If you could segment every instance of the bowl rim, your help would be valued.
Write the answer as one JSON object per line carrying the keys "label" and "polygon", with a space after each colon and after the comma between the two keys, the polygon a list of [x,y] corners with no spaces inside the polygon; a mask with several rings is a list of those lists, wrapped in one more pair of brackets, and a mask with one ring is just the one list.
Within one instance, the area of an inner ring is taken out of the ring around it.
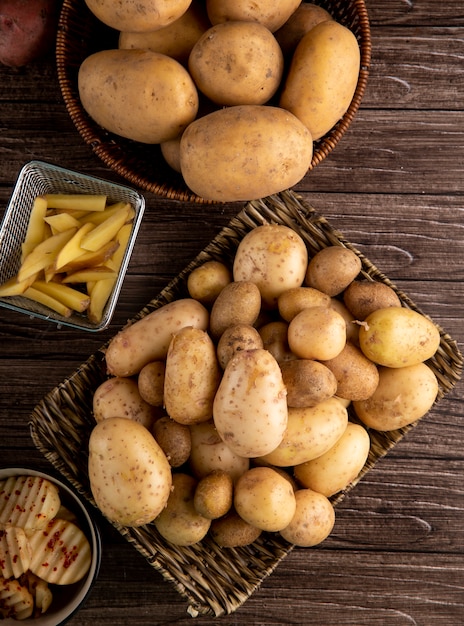
{"label": "bowl rim", "polygon": [[[41,470],[37,470],[27,467],[15,467],[0,465],[0,481],[11,476],[35,476],[46,479],[53,483],[73,501],[87,524],[86,534],[91,544],[92,554],[90,567],[76,596],[56,614],[60,621],[54,622],[53,626],[62,626],[68,622],[75,613],[83,607],[97,579],[100,570],[102,555],[101,535],[97,523],[90,514],[87,505],[82,497],[68,485],[54,475]],[[38,626],[52,626],[51,622],[47,621],[51,614],[47,612],[30,622]],[[17,620],[6,619],[0,622],[6,626],[11,626],[18,624]]]}

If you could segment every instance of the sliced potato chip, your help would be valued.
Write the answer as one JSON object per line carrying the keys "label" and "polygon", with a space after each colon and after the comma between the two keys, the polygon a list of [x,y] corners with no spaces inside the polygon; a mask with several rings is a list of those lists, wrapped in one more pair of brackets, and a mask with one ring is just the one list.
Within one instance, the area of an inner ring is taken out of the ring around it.
{"label": "sliced potato chip", "polygon": [[27,587],[23,586],[15,579],[7,580],[0,577],[0,615],[4,618],[13,618],[17,620],[22,620],[32,616],[34,605],[34,600]]}
{"label": "sliced potato chip", "polygon": [[47,582],[41,579],[31,572],[28,571],[21,581],[29,590],[34,599],[34,616],[38,616],[46,612],[50,605],[53,599],[53,594]]}
{"label": "sliced potato chip", "polygon": [[3,577],[7,579],[13,577],[17,578],[28,570],[31,562],[31,549],[26,535],[24,529],[12,526],[8,526],[4,530],[0,530],[0,572]]}
{"label": "sliced potato chip", "polygon": [[73,523],[67,520],[57,518],[50,521],[45,528],[37,531],[31,531],[28,536],[32,551],[30,570],[36,575],[49,583],[61,585],[74,583],[81,579],[87,572],[91,563],[91,550],[89,542],[82,531]]}
{"label": "sliced potato chip", "polygon": [[1,486],[0,491],[0,524],[7,526],[16,526],[25,529],[42,528],[55,516],[61,505],[58,489],[53,483],[39,476],[17,476],[7,478]]}

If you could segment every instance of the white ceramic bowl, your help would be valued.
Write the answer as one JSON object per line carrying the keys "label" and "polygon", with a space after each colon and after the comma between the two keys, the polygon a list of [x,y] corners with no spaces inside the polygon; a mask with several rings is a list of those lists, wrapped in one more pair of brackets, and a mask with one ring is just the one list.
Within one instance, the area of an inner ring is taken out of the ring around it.
{"label": "white ceramic bowl", "polygon": [[91,565],[85,577],[80,581],[72,585],[52,586],[53,602],[44,615],[36,618],[29,618],[21,622],[11,618],[0,620],[1,626],[17,626],[22,623],[34,626],[62,626],[78,611],[85,601],[97,577],[101,560],[101,548],[100,537],[97,526],[89,514],[86,507],[81,499],[72,489],[56,478],[46,473],[26,468],[15,467],[0,469],[0,481],[12,476],[28,475],[41,477],[50,481],[58,487],[61,500],[66,507],[77,516],[79,526],[86,535],[91,547],[92,552]]}

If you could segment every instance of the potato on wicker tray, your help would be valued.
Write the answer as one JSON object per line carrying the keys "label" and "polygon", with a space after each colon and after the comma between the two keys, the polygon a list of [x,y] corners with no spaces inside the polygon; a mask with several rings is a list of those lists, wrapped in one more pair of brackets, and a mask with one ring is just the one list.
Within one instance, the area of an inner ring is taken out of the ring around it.
{"label": "potato on wicker tray", "polygon": [[182,175],[185,183],[194,193],[208,201],[245,201],[267,196],[293,186],[304,177],[312,162],[314,143],[330,131],[348,110],[356,90],[360,69],[360,48],[355,35],[318,5],[292,0],[246,2],[234,0],[178,0],[171,2],[121,0],[116,13],[110,1],[85,0],[95,18],[119,32],[118,48],[95,51],[83,60],[78,72],[78,90],[82,107],[97,124],[115,134],[141,143],[158,145],[168,165]]}
{"label": "potato on wicker tray", "polygon": [[88,571],[91,561],[91,548],[89,542],[75,520],[70,520],[66,510],[62,507],[58,488],[51,482],[39,476],[12,476],[0,482],[0,617],[6,618],[10,617],[20,620],[45,613],[53,601],[53,585],[65,585],[72,584],[82,579]]}
{"label": "potato on wicker tray", "polygon": [[[138,415],[127,411],[129,403],[117,394],[111,400],[111,417],[95,413],[96,426],[90,441],[90,482],[97,502],[112,500],[118,506],[101,508],[111,521],[132,526],[152,521],[165,541],[186,546],[208,537],[229,548],[254,541],[262,532],[280,533],[285,540],[300,546],[314,546],[330,535],[335,521],[333,499],[360,478],[371,448],[370,430],[386,431],[401,428],[419,419],[431,408],[438,394],[437,378],[426,360],[434,356],[440,341],[440,331],[427,317],[402,305],[393,288],[385,285],[380,295],[375,282],[363,277],[359,255],[343,244],[326,247],[310,256],[302,237],[286,225],[263,224],[245,234],[226,273],[222,262],[207,262],[192,270],[185,285],[193,288],[187,297],[166,304],[123,328],[106,346],[107,385],[124,377],[147,390],[146,370],[153,364],[157,373],[152,382],[158,408],[164,413],[149,427],[141,425]],[[144,505],[146,516],[130,519],[126,513]],[[93,449],[93,440],[100,436],[107,422],[104,444]],[[364,301],[369,301],[368,316],[358,319]]]}

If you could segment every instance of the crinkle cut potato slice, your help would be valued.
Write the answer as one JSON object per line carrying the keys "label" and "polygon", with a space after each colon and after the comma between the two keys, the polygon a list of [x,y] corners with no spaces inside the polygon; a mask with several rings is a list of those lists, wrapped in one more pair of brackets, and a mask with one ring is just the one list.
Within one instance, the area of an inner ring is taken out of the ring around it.
{"label": "crinkle cut potato slice", "polygon": [[54,484],[39,476],[18,476],[8,478],[0,484],[0,525],[21,527],[26,530],[44,527],[57,513],[61,505],[58,489]]}

